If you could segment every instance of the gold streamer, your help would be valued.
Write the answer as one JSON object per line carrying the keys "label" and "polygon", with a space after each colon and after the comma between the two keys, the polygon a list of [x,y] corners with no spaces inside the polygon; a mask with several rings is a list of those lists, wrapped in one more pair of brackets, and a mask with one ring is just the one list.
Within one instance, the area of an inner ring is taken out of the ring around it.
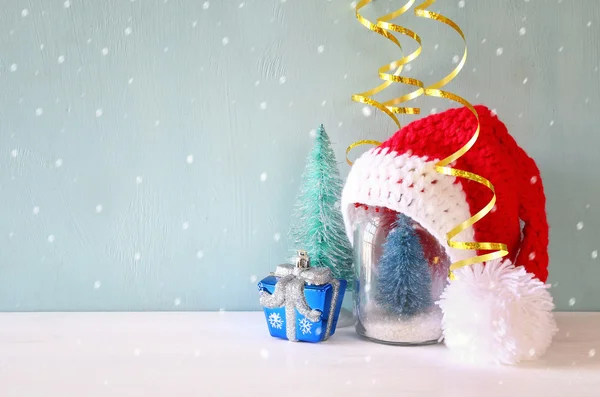
{"label": "gold streamer", "polygon": [[[402,51],[401,43],[388,31],[394,31],[414,39],[419,45],[416,51],[405,57],[382,67],[378,71],[379,77],[385,82],[374,89],[352,96],[352,100],[373,106],[388,115],[400,129],[401,125],[395,114],[419,114],[421,109],[412,107],[399,107],[395,106],[422,95],[443,98],[459,103],[469,109],[477,120],[477,127],[471,139],[461,149],[435,164],[435,168],[437,173],[467,179],[483,185],[492,191],[493,197],[487,205],[470,218],[456,226],[446,234],[447,244],[453,248],[465,250],[483,250],[492,252],[458,261],[450,265],[450,278],[454,278],[453,271],[461,267],[504,257],[508,254],[507,246],[503,243],[489,242],[457,242],[451,240],[456,236],[482,219],[492,210],[496,202],[495,188],[489,180],[474,173],[453,168],[449,165],[467,153],[477,141],[480,131],[480,124],[478,114],[472,105],[465,99],[457,95],[440,89],[453,80],[463,68],[467,57],[467,45],[465,35],[457,24],[443,15],[427,10],[437,0],[427,0],[415,7],[414,13],[418,17],[430,19],[443,23],[458,33],[465,43],[465,48],[462,59],[454,69],[446,76],[435,83],[425,87],[420,80],[400,76],[402,67],[419,56],[422,50],[420,36],[408,29],[388,22],[406,12],[416,1],[410,0],[401,8],[378,19],[376,25],[365,19],[359,12],[361,8],[369,4],[373,0],[361,0],[356,7],[356,16],[359,22],[366,27],[391,41]],[[387,88],[393,81],[414,86],[419,88],[410,93],[383,103],[375,101],[371,97]],[[356,142],[349,146],[346,152],[346,158],[348,164],[352,165],[347,156],[353,148],[366,144],[380,145],[379,141],[364,140]],[[387,73],[395,69],[396,73]]]}
{"label": "gold streamer", "polygon": [[[384,37],[393,43],[402,51],[402,46],[396,37],[389,31],[395,31],[411,38],[419,44],[418,48],[412,53],[398,60],[378,68],[378,75],[384,82],[378,86],[365,92],[353,95],[352,100],[372,106],[387,114],[400,130],[401,124],[395,114],[420,114],[420,109],[412,107],[402,107],[396,106],[415,98],[423,94],[423,82],[417,79],[399,76],[404,66],[419,56],[422,50],[421,39],[415,32],[403,27],[389,22],[391,20],[405,13],[417,0],[409,0],[403,7],[377,19],[375,24],[363,17],[359,12],[362,8],[372,2],[372,0],[361,0],[356,6],[356,17],[360,23],[368,29]],[[393,82],[405,84],[417,87],[417,89],[409,93],[382,103],[371,98],[389,87]],[[349,165],[353,164],[348,158],[348,154],[353,148],[367,144],[378,146],[381,142],[370,140],[364,140],[352,143],[346,150],[346,160]],[[391,70],[396,70],[392,75]]]}
{"label": "gold streamer", "polygon": [[496,196],[495,189],[491,182],[485,178],[474,173],[453,168],[448,165],[465,155],[475,145],[480,133],[480,123],[478,115],[473,106],[465,99],[455,94],[439,89],[445,86],[456,77],[465,64],[467,56],[467,44],[465,36],[460,27],[450,19],[440,14],[427,10],[437,0],[427,0],[415,7],[415,16],[434,20],[445,24],[458,33],[465,43],[465,48],[462,59],[454,69],[445,77],[424,89],[424,95],[448,99],[461,104],[469,109],[477,120],[477,127],[471,139],[461,148],[456,152],[438,162],[435,166],[437,172],[444,175],[449,175],[466,179],[482,184],[492,191],[493,197],[487,205],[470,218],[456,226],[446,234],[447,244],[453,248],[465,250],[484,250],[493,252],[457,261],[450,266],[450,278],[454,278],[453,271],[462,267],[504,257],[508,252],[506,244],[494,242],[462,242],[452,241],[453,238],[485,217],[493,208],[496,202]]}
{"label": "gold streamer", "polygon": [[359,140],[349,145],[346,151],[346,158],[349,165],[353,165],[352,164],[348,159],[347,157],[349,153],[353,148],[364,145],[370,144],[376,146],[380,146],[381,142],[374,140]]}

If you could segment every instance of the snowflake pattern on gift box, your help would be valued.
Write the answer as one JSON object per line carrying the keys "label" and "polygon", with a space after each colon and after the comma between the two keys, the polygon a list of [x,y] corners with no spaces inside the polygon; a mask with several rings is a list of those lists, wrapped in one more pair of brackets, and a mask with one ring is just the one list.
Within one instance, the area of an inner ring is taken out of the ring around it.
{"label": "snowflake pattern on gift box", "polygon": [[281,329],[283,324],[283,322],[280,315],[277,313],[271,313],[268,318],[269,323],[272,328]]}
{"label": "snowflake pattern on gift box", "polygon": [[308,319],[304,318],[300,321],[300,327],[302,334],[311,334],[311,331],[312,325]]}

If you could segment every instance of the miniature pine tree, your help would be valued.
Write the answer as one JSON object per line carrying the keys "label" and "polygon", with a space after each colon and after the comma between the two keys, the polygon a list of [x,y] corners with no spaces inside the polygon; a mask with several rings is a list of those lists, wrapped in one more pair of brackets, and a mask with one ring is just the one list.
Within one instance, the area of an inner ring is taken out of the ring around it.
{"label": "miniature pine tree", "polygon": [[402,214],[398,214],[397,218],[383,245],[383,253],[379,261],[377,280],[376,300],[378,304],[396,315],[409,317],[423,311],[432,304],[431,291],[431,276],[428,264],[425,258],[422,246],[409,218]]}
{"label": "miniature pine tree", "polygon": [[[340,207],[340,199],[343,185],[339,173],[337,162],[328,136],[322,124],[316,133],[314,146],[307,158],[307,163],[302,178],[300,191],[294,208],[292,226],[290,230],[290,236],[293,243],[293,250],[302,249],[308,252],[310,259],[311,266],[324,267],[330,268],[334,277],[350,281],[353,280],[352,249],[346,234]],[[349,282],[349,288],[353,283]]]}

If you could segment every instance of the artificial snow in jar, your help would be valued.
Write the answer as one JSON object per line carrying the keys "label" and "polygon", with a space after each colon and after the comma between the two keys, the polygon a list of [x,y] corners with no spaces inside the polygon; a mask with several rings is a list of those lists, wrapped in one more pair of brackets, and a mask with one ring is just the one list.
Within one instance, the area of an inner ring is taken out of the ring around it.
{"label": "artificial snow in jar", "polygon": [[353,243],[357,284],[354,297],[357,320],[356,329],[359,335],[378,342],[402,345],[416,345],[436,343],[440,341],[442,336],[441,320],[442,312],[436,304],[447,283],[450,261],[443,248],[433,236],[417,223],[407,216],[385,208],[362,207],[355,209],[360,212],[359,220],[355,225]]}

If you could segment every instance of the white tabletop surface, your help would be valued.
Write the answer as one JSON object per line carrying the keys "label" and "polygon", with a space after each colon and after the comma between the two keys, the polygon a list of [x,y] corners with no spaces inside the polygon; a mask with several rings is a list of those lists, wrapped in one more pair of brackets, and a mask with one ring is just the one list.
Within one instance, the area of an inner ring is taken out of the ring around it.
{"label": "white tabletop surface", "polygon": [[240,313],[8,313],[0,314],[0,397],[29,397],[44,396],[71,397],[120,396],[135,397],[292,396],[307,397],[332,396],[458,396],[462,397],[525,396],[600,396],[600,313],[560,313],[556,316],[560,330],[550,350],[543,359],[515,367],[498,366],[478,367],[456,362],[444,345],[417,347],[396,347],[377,344],[359,339],[352,328],[342,328],[327,342],[316,344],[296,343],[270,338],[262,312]]}

